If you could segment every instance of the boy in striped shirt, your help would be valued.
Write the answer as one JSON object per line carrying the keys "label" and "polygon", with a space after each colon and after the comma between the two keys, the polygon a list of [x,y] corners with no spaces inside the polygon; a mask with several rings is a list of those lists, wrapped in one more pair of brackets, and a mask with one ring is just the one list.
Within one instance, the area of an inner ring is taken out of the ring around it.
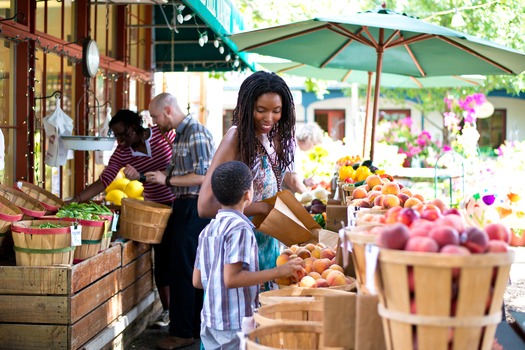
{"label": "boy in striped shirt", "polygon": [[241,329],[241,322],[244,317],[251,316],[255,307],[260,284],[281,277],[291,276],[302,267],[302,258],[295,258],[285,264],[271,269],[259,271],[258,262],[258,248],[253,230],[254,226],[243,213],[244,208],[251,203],[253,196],[253,180],[251,172],[247,165],[239,161],[231,161],[219,165],[212,174],[211,183],[213,193],[221,205],[221,208],[215,217],[200,234],[193,276],[194,287],[204,289],[205,293],[203,308],[201,312],[201,342],[206,350],[221,349],[239,349],[239,339],[237,334]]}

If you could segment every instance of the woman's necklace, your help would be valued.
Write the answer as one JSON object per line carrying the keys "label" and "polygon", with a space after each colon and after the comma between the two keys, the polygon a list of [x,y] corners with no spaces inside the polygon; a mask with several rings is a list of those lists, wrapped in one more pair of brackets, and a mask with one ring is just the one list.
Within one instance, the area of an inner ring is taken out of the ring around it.
{"label": "woman's necklace", "polygon": [[281,186],[282,178],[281,172],[278,166],[274,160],[272,158],[260,140],[256,137],[257,147],[266,155],[271,166],[271,167],[276,179],[278,192],[282,191],[281,190]]}

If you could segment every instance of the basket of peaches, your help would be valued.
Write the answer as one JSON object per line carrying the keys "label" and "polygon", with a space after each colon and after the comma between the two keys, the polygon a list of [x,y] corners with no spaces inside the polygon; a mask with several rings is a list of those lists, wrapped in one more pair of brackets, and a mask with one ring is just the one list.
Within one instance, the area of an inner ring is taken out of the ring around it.
{"label": "basket of peaches", "polygon": [[303,268],[296,272],[295,276],[283,278],[279,278],[275,280],[280,288],[294,287],[313,288],[328,288],[349,291],[355,289],[356,286],[355,279],[344,274],[344,270],[340,265],[336,263],[336,251],[321,242],[317,243],[308,243],[301,246],[297,245],[293,245],[283,250],[276,260],[276,265],[279,266],[294,258],[298,257],[303,259]]}

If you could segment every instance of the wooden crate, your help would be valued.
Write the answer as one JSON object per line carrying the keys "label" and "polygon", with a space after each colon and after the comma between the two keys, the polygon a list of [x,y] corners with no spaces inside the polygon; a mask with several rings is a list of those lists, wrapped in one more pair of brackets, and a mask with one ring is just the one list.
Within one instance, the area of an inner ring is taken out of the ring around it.
{"label": "wooden crate", "polygon": [[153,289],[152,254],[150,245],[129,241],[125,243],[115,243],[108,249],[78,264],[70,266],[29,267],[15,266],[0,266],[0,348],[17,349],[41,348],[50,349],[78,349],[102,332],[123,315],[130,311],[146,297],[151,294]]}

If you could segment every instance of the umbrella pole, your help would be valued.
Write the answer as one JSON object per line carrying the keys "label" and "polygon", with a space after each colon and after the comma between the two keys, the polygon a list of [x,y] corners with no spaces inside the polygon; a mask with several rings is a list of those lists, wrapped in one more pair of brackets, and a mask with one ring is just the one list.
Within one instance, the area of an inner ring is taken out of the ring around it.
{"label": "umbrella pole", "polygon": [[[380,86],[381,73],[382,69],[382,65],[383,47],[380,45],[377,50],[377,57],[376,74],[374,95],[372,123],[371,132],[370,160],[373,161],[374,155],[375,133],[376,129],[378,109],[378,105]],[[383,41],[381,39],[380,43]]]}
{"label": "umbrella pole", "polygon": [[365,155],[366,146],[367,134],[367,126],[368,122],[370,101],[371,91],[372,72],[368,72],[368,82],[366,96],[365,116],[364,125],[363,147],[362,152],[362,156],[364,159]]}

